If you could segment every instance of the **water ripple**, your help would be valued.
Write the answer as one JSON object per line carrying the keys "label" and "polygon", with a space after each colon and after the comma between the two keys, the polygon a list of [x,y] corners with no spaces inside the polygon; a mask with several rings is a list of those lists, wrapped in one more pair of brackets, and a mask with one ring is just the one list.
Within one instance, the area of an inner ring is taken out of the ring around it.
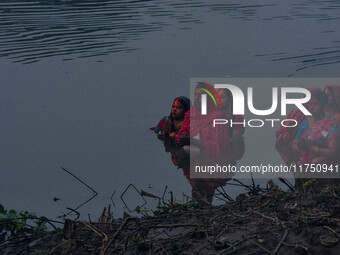
{"label": "water ripple", "polygon": [[[127,52],[138,49],[131,42],[142,38],[145,34],[161,30],[167,26],[176,24],[177,29],[190,29],[197,24],[204,22],[205,13],[211,12],[234,19],[272,21],[276,19],[284,20],[295,19],[311,19],[325,21],[339,19],[338,12],[340,5],[337,1],[317,1],[305,0],[300,3],[292,3],[282,15],[273,15],[272,10],[277,11],[281,6],[274,1],[266,0],[268,3],[256,4],[251,0],[241,2],[234,0],[227,1],[221,0],[214,0],[210,1],[196,0],[187,1],[181,0],[166,1],[146,0],[133,1],[123,0],[104,0],[100,1],[82,0],[38,0],[34,1],[4,0],[0,2],[0,57],[10,58],[13,62],[28,63],[36,62],[44,58],[54,56],[62,56],[66,60],[104,55],[116,52]],[[313,6],[324,11],[315,14]]]}
{"label": "water ripple", "polygon": [[[338,31],[340,15],[340,2],[336,0],[330,0],[326,1],[322,0],[304,0],[302,1],[293,3],[288,7],[287,12],[290,16],[286,16],[286,20],[309,20],[311,25],[305,28],[309,30],[312,29],[315,41],[314,39],[313,44],[322,44],[317,47],[308,47],[306,43],[306,48],[293,48],[291,52],[271,53],[265,52],[254,56],[258,57],[267,58],[269,61],[278,62],[282,61],[287,62],[295,68],[289,76],[293,76],[302,71],[314,67],[332,65],[340,63],[340,44]],[[282,16],[275,16],[269,19],[282,19]],[[323,24],[319,26],[315,24]]]}
{"label": "water ripple", "polygon": [[203,12],[210,11],[223,13],[227,11],[237,13],[239,17],[252,17],[262,5],[255,6],[251,5],[247,6],[233,3],[225,3],[219,0],[209,4],[203,1],[156,1],[152,0],[146,1],[107,0],[103,1],[76,1],[68,0],[14,1],[7,0],[0,2],[0,22],[1,26],[0,37],[0,57],[5,57],[11,59],[15,62],[30,63],[38,61],[46,57],[55,56],[67,56],[66,60],[79,57],[89,57],[103,55],[121,51],[127,52],[137,49],[130,44],[131,41],[141,39],[145,33],[158,31],[171,24],[178,23],[178,29],[190,29],[193,24],[202,23],[200,16],[195,14],[199,11]]}

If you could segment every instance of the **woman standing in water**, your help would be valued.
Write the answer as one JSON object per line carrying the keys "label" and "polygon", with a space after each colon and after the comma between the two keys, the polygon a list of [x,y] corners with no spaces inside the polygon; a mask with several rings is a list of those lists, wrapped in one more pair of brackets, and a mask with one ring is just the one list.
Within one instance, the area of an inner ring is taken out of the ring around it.
{"label": "woman standing in water", "polygon": [[[335,118],[336,121],[338,126],[340,126],[340,86],[336,85],[327,85],[324,90],[328,98],[328,103],[325,107],[325,113],[327,116],[331,116]],[[313,118],[307,118],[303,121],[302,121],[297,134],[295,138],[295,140],[297,140],[301,138],[303,133],[311,126],[313,125]]]}
{"label": "woman standing in water", "polygon": [[182,126],[185,114],[190,108],[191,104],[189,99],[183,96],[181,96],[174,99],[169,116],[166,116],[159,121],[158,125],[154,128],[152,128],[156,134],[160,137],[165,136],[163,135],[168,135],[171,137],[173,137],[178,133]]}
{"label": "woman standing in water", "polygon": [[[184,174],[189,181],[192,188],[192,197],[205,204],[210,205],[212,201],[216,188],[225,185],[228,180],[232,177],[226,173],[218,178],[213,177],[209,173],[195,172],[195,166],[228,165],[230,157],[230,140],[227,126],[218,125],[213,128],[213,123],[214,119],[223,119],[224,115],[219,106],[215,103],[218,97],[216,92],[210,84],[202,82],[196,85],[194,97],[194,104],[190,110],[186,113],[183,125],[180,131],[176,137],[176,142],[179,147],[185,146],[189,146],[191,152],[190,165],[183,168]],[[207,114],[202,116],[201,109],[201,102],[202,94],[207,94],[207,91],[216,98],[207,97]],[[193,178],[192,173],[195,173],[195,178]]]}
{"label": "woman standing in water", "polygon": [[[332,116],[327,116],[325,110],[328,103],[328,98],[326,94],[320,91],[314,94],[309,102],[309,110],[312,114],[309,123],[308,130],[304,131],[300,139],[295,141],[293,144],[294,149],[300,153],[300,158],[297,165],[304,166],[314,164],[326,164],[329,166],[335,166],[339,161],[338,157],[340,148],[340,129],[335,120]],[[321,186],[325,184],[331,184],[332,180],[330,179],[319,179],[318,182]]]}
{"label": "woman standing in water", "polygon": [[201,112],[201,98],[202,94],[206,94],[206,91],[213,89],[211,85],[204,82],[199,82],[195,89],[194,100],[194,104],[190,110],[185,115],[183,126],[176,137],[176,142],[179,146],[192,145],[199,147],[204,154],[207,160],[216,162],[227,161],[226,156],[230,151],[230,141],[228,133],[229,133],[228,129],[224,126],[220,125],[213,127],[213,123],[214,119],[222,119],[224,115],[223,114],[220,107],[214,103],[210,97],[207,97],[207,114],[203,115]]}

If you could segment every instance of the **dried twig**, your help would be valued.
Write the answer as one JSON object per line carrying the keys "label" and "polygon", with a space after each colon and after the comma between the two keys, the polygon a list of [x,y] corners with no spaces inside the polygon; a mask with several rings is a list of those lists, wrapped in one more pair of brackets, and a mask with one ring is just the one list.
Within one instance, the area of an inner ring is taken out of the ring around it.
{"label": "dried twig", "polygon": [[95,193],[93,194],[97,194],[95,195],[99,194],[91,187],[75,175],[68,170],[63,167],[61,167],[61,169],[68,173],[76,179],[87,187]]}
{"label": "dried twig", "polygon": [[274,255],[276,253],[274,253],[270,251],[269,250],[258,243],[254,241],[250,240],[250,242],[256,245],[264,251],[270,254]]}
{"label": "dried twig", "polygon": [[123,229],[128,222],[128,221],[133,220],[140,220],[136,217],[127,217],[116,232],[115,233],[110,239],[109,243],[108,241],[107,243],[103,249],[101,253],[101,255],[105,254],[110,245],[114,242],[116,237]]}
{"label": "dried twig", "polygon": [[283,245],[291,247],[299,248],[299,247],[305,250],[306,251],[308,251],[308,248],[302,245],[298,244],[291,244],[283,242],[282,243]]}
{"label": "dried twig", "polygon": [[294,185],[293,185],[287,180],[281,177],[277,178],[283,183],[292,191],[294,191],[295,190]]}
{"label": "dried twig", "polygon": [[70,212],[68,214],[64,215],[64,217],[72,213],[73,212],[78,216],[73,220],[75,220],[79,219],[80,215],[81,214],[77,211],[75,210],[77,209],[73,209],[68,207],[66,209],[70,210]]}
{"label": "dried twig", "polygon": [[288,230],[286,229],[280,241],[276,247],[276,248],[273,253],[276,254],[277,254],[282,244],[286,238],[287,234],[288,234]]}
{"label": "dried twig", "polygon": [[116,192],[116,191],[115,189],[110,198],[110,199],[112,203],[113,206],[116,207],[114,202],[113,199],[114,196]]}
{"label": "dried twig", "polygon": [[[72,176],[88,188],[94,193],[92,197],[87,200],[79,205],[75,208],[70,211],[74,211],[73,210],[75,211],[85,204],[92,200],[92,199],[98,195],[98,193],[91,187],[75,175],[68,170],[62,167],[60,168]],[[65,215],[64,216],[64,217],[68,215],[73,212],[70,212]]]}
{"label": "dried twig", "polygon": [[200,225],[196,224],[166,224],[162,225],[155,225],[149,226],[150,230],[152,228],[170,228],[185,227],[197,227]]}
{"label": "dried twig", "polygon": [[338,237],[340,238],[340,234],[339,234],[333,229],[327,226],[322,226],[327,229],[337,236]]}
{"label": "dried twig", "polygon": [[252,213],[259,215],[264,218],[270,219],[271,220],[275,222],[281,222],[278,218],[274,218],[263,214],[256,211],[252,211]]}
{"label": "dried twig", "polygon": [[225,253],[226,252],[231,249],[233,249],[233,251],[236,251],[236,246],[248,240],[249,239],[253,238],[257,235],[253,235],[255,236],[248,237],[239,241],[237,241],[237,242],[233,244],[229,247],[223,250],[216,254],[216,255],[220,255]]}
{"label": "dried twig", "polygon": [[155,238],[152,239],[154,240],[158,243],[161,248],[165,253],[165,254],[169,255],[169,254],[162,244]]}

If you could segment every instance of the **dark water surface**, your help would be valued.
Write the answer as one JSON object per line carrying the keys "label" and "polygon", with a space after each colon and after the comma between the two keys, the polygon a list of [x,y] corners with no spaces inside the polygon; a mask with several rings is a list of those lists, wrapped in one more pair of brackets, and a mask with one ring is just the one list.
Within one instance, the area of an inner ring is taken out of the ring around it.
{"label": "dark water surface", "polygon": [[[74,208],[91,197],[93,192],[59,168],[62,166],[71,171],[97,191],[99,195],[79,210],[84,218],[88,212],[96,218],[105,205],[109,204],[112,193],[116,191],[113,199],[116,205],[115,214],[121,216],[122,206],[119,196],[130,183],[141,189],[160,195],[167,184],[180,201],[183,193],[190,194],[190,187],[182,173],[172,165],[170,157],[148,129],[169,112],[172,99],[179,95],[189,96],[189,78],[195,77],[338,77],[340,68],[340,3],[336,1],[323,1],[291,0],[282,2],[272,1],[179,1],[56,1],[0,1],[0,68],[1,82],[0,89],[0,152],[1,156],[0,201],[6,208],[25,209],[53,217],[69,212],[66,207]],[[132,191],[128,199],[134,208],[138,203],[138,199]],[[252,151],[247,149],[245,157],[252,156]],[[273,157],[280,158],[273,148]],[[56,202],[52,201],[54,197],[62,198]],[[274,144],[274,140],[269,140],[268,144]]]}

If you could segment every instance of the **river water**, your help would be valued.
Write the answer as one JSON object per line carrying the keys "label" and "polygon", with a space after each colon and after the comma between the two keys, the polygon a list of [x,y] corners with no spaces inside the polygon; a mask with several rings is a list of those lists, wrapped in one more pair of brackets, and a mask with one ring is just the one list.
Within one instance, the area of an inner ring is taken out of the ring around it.
{"label": "river water", "polygon": [[[120,0],[92,1],[53,0],[35,1],[13,1],[5,0],[0,2],[0,89],[0,152],[1,156],[0,201],[6,208],[34,211],[41,215],[55,217],[69,213],[67,207],[74,208],[92,197],[92,191],[60,168],[66,168],[95,190],[99,194],[88,203],[78,209],[82,217],[98,217],[103,207],[111,203],[111,195],[116,206],[113,210],[116,217],[121,217],[123,204],[119,197],[130,183],[141,189],[161,196],[166,186],[173,191],[176,199],[182,201],[182,192],[189,195],[191,189],[182,172],[172,165],[170,155],[164,152],[163,146],[148,129],[169,112],[173,98],[182,95],[189,96],[189,79],[195,77],[337,77],[340,69],[340,2],[334,1],[287,0],[282,2],[249,0],[240,2],[235,0],[187,1],[180,0],[166,1],[124,1]],[[129,189],[125,199],[132,209],[142,202],[133,189]],[[234,189],[231,193],[236,194],[240,190]],[[253,152],[246,151],[245,158]]]}

